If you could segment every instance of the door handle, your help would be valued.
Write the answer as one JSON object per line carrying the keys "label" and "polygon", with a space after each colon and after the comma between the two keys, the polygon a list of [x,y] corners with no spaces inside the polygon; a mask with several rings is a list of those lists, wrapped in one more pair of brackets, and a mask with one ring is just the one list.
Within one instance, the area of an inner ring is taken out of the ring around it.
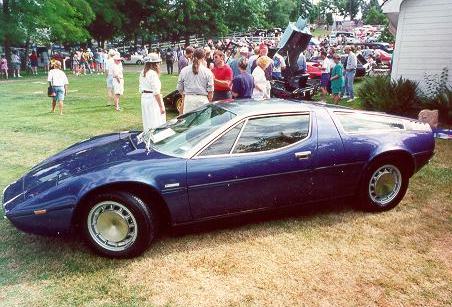
{"label": "door handle", "polygon": [[311,156],[311,151],[304,151],[302,152],[297,152],[295,153],[295,157],[300,160],[305,160],[310,158]]}

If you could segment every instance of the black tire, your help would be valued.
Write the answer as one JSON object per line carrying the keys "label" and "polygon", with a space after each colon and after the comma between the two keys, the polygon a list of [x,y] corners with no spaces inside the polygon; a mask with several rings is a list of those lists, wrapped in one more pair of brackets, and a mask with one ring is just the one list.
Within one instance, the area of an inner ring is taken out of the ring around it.
{"label": "black tire", "polygon": [[132,194],[125,192],[109,192],[97,195],[89,200],[82,213],[81,221],[84,237],[90,248],[99,255],[111,258],[131,258],[139,255],[148,247],[155,237],[157,230],[155,216],[142,200]]}
{"label": "black tire", "polygon": [[[399,161],[394,161],[394,159],[387,158],[383,158],[375,161],[368,167],[360,185],[359,196],[359,204],[360,208],[366,211],[379,212],[389,210],[398,205],[405,195],[408,187],[409,181],[408,171],[402,165],[404,164]],[[387,198],[379,197],[377,191],[378,183],[385,179],[380,176],[385,176],[392,179],[399,178],[400,182],[398,185],[394,182],[394,188],[389,190]]]}
{"label": "black tire", "polygon": [[144,63],[140,60],[139,60],[135,63],[138,65],[142,65]]}

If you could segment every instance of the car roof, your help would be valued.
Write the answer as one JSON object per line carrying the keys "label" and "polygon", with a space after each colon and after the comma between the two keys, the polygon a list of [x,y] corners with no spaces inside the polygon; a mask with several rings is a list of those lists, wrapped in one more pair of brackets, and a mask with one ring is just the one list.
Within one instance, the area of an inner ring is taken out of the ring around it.
{"label": "car roof", "polygon": [[295,100],[288,100],[276,98],[270,98],[272,99],[260,100],[248,99],[226,100],[217,102],[214,104],[239,116],[247,116],[276,113],[312,111],[316,109],[323,108],[335,109],[339,110],[350,109],[350,108],[329,104],[322,102],[305,101]]}

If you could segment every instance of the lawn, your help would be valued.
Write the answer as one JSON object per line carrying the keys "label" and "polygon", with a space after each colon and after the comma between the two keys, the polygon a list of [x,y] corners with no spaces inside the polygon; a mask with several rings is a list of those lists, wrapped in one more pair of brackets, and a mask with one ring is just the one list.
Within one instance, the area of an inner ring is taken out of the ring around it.
{"label": "lawn", "polygon": [[[0,306],[71,306],[75,305],[102,306],[166,305],[170,306],[279,305],[402,305],[451,306],[452,299],[452,142],[438,140],[433,161],[413,177],[407,194],[399,206],[388,212],[373,214],[352,210],[347,202],[320,205],[310,208],[293,210],[280,214],[262,214],[183,229],[166,231],[159,240],[140,257],[130,260],[111,260],[94,256],[77,237],[40,237],[19,232],[5,219],[0,219]],[[141,121],[137,74],[130,72],[125,75],[126,89],[122,104],[123,112],[117,112],[106,106],[104,78],[97,75],[77,77],[70,76],[70,91],[63,116],[50,113],[49,99],[45,96],[46,86],[44,77],[32,77],[0,83],[0,106],[3,112],[0,127],[0,190],[38,162],[73,143],[101,133],[141,128]],[[175,88],[176,76],[162,75],[163,92],[167,93]]]}

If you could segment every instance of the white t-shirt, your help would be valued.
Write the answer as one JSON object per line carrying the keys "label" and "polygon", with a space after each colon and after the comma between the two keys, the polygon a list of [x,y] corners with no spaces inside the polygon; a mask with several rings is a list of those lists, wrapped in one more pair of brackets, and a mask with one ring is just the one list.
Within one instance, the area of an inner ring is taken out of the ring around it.
{"label": "white t-shirt", "polygon": [[281,73],[282,69],[286,67],[286,64],[284,59],[280,54],[276,53],[273,58],[274,65],[273,66],[273,72]]}
{"label": "white t-shirt", "polygon": [[48,73],[48,82],[51,82],[51,85],[54,86],[63,86],[69,83],[66,75],[62,70],[58,69],[51,69]]}
{"label": "white t-shirt", "polygon": [[332,65],[332,63],[330,59],[329,58],[325,58],[322,63],[323,73],[331,73]]}
{"label": "white t-shirt", "polygon": [[140,93],[144,91],[152,91],[154,95],[160,94],[161,88],[161,82],[158,75],[155,71],[151,69],[146,74],[146,76],[143,76],[143,70],[140,74],[139,79],[139,89]]}
{"label": "white t-shirt", "polygon": [[107,73],[108,77],[110,77],[110,79],[113,75],[113,68],[115,64],[112,58],[108,59],[107,60],[105,66],[105,70]]}

